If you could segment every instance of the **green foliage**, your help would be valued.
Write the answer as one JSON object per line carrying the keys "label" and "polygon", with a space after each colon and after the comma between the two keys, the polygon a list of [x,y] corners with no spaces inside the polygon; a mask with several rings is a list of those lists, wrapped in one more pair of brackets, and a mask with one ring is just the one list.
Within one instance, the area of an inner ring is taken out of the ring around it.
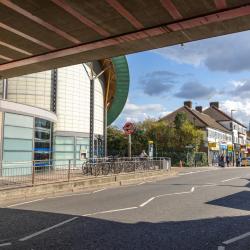
{"label": "green foliage", "polygon": [[[177,162],[177,163],[181,160],[186,161],[186,156],[188,151],[193,152],[197,152],[202,142],[203,134],[201,130],[195,128],[187,119],[185,113],[179,113],[176,117],[174,124],[168,124],[163,121],[158,121],[151,119],[147,119],[142,122],[135,123],[136,128],[136,132],[132,136],[132,155],[137,156],[144,150],[148,150],[148,141],[154,141],[154,156],[171,156],[173,163]],[[123,132],[123,131],[115,127],[108,127],[108,154],[123,155],[127,155],[128,142],[128,138]],[[192,146],[192,149],[189,147]]]}
{"label": "green foliage", "polygon": [[178,112],[175,118],[174,122],[176,129],[180,129],[183,124],[187,121],[187,117],[186,113],[182,112],[179,113]]}
{"label": "green foliage", "polygon": [[107,141],[108,151],[108,155],[116,155],[125,156],[127,152],[127,139],[123,132],[124,131],[122,131],[116,127],[110,126],[107,130]]}

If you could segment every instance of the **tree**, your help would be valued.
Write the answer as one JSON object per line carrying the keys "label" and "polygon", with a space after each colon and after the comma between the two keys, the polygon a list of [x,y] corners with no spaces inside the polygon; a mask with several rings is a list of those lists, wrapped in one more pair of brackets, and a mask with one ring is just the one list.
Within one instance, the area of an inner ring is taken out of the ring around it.
{"label": "tree", "polygon": [[181,127],[184,123],[185,122],[187,121],[187,117],[186,113],[182,112],[178,112],[176,116],[174,122],[176,129],[180,129]]}
{"label": "tree", "polygon": [[[193,145],[193,151],[197,151],[201,144],[203,137],[203,132],[192,125],[187,119],[186,115],[183,113],[178,113],[175,118],[174,123],[167,123],[163,121],[158,121],[151,119],[147,119],[141,122],[135,123],[136,130],[134,134],[132,134],[132,156],[138,156],[143,150],[147,150],[148,146],[148,141],[153,141],[155,149],[155,156],[166,156],[170,152],[175,152],[177,155],[181,153],[185,153],[187,150],[187,146]],[[127,155],[128,147],[128,139],[122,130],[115,127],[108,127],[108,154],[116,155],[120,155],[122,156]]]}
{"label": "tree", "polygon": [[116,127],[112,126],[109,126],[107,130],[107,139],[108,155],[116,155],[125,156],[127,153],[127,139],[123,131]]}

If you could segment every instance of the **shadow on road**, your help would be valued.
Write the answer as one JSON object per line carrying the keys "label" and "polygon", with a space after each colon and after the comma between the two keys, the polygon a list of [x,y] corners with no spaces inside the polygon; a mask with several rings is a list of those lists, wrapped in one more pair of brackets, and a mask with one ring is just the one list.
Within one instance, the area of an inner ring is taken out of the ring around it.
{"label": "shadow on road", "polygon": [[[80,217],[73,221],[56,228],[23,242],[17,240],[38,231],[52,226],[75,216],[54,213],[38,212],[4,208],[0,210],[0,244],[6,242],[11,242],[13,245],[4,247],[4,249],[37,249],[68,249],[101,249],[105,250],[118,249],[162,249],[166,250],[170,249],[201,250],[216,249],[224,241],[250,231],[250,216],[228,217],[220,217],[208,219],[203,219],[187,221],[161,222],[157,223],[143,222],[139,222],[134,224],[117,222],[103,219],[87,217]],[[250,239],[246,239],[234,245],[232,249],[249,250],[250,243]],[[133,216],[132,210],[130,214]]]}
{"label": "shadow on road", "polygon": [[211,201],[207,202],[206,204],[221,206],[226,207],[250,211],[250,191],[242,191],[228,196]]}

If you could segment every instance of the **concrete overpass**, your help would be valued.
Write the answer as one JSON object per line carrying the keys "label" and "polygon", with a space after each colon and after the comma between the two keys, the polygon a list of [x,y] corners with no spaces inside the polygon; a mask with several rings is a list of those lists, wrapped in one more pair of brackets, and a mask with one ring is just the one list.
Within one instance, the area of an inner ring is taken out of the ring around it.
{"label": "concrete overpass", "polygon": [[135,52],[158,48],[226,34],[247,30],[250,28],[250,0],[129,0],[125,1],[119,0],[93,0],[89,1],[73,0],[45,0],[41,1],[33,0],[0,0],[0,76],[6,78],[89,61],[102,59]]}

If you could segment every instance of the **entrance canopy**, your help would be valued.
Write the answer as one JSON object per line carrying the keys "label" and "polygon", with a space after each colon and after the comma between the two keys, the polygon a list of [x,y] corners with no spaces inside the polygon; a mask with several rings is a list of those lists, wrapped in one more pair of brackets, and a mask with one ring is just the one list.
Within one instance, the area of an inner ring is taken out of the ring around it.
{"label": "entrance canopy", "polygon": [[121,55],[183,43],[205,38],[247,30],[250,28],[250,0],[127,0],[93,0],[89,1],[75,0],[0,0],[0,76],[4,78],[16,76],[79,63],[113,57]]}

